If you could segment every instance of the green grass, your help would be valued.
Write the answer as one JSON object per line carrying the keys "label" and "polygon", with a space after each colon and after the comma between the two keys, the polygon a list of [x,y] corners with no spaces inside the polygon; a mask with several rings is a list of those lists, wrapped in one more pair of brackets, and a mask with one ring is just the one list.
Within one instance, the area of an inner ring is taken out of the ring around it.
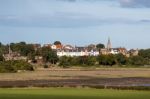
{"label": "green grass", "polygon": [[79,88],[81,89],[71,88],[25,88],[19,89],[21,88],[13,88],[11,89],[0,89],[0,99],[150,99],[150,92],[148,91],[144,91],[126,90],[121,90],[103,89],[87,89]]}

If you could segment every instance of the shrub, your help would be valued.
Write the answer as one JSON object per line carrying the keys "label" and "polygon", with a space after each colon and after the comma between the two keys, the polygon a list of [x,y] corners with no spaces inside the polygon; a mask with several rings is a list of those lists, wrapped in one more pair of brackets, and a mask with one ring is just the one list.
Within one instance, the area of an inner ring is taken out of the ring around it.
{"label": "shrub", "polygon": [[44,68],[48,68],[48,64],[47,66],[45,63]]}
{"label": "shrub", "polygon": [[16,60],[10,60],[12,61],[8,61],[0,62],[0,71],[1,73],[8,72],[17,72],[19,70],[26,70],[33,71],[34,70],[32,65],[22,60],[18,60],[14,61]]}

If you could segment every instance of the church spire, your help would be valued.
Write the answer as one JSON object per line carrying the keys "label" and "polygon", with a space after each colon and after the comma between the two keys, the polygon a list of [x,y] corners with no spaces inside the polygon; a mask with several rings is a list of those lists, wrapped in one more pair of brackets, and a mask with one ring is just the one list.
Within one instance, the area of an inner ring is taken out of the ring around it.
{"label": "church spire", "polygon": [[108,37],[107,49],[110,50],[112,46],[111,44],[110,37]]}
{"label": "church spire", "polygon": [[9,47],[9,55],[13,54],[12,53],[12,51],[10,45],[10,44],[8,45]]}
{"label": "church spire", "polygon": [[12,51],[9,43],[8,48],[9,46],[8,51],[8,60],[11,60],[12,58]]}

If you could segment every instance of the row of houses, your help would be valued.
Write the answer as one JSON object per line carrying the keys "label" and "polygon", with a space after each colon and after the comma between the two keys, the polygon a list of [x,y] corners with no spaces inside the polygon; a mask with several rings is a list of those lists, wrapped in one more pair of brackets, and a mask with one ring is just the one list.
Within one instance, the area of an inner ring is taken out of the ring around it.
{"label": "row of houses", "polygon": [[[128,49],[120,47],[118,48],[112,48],[112,45],[110,39],[108,39],[107,47],[105,48],[100,49],[96,48],[96,45],[92,44],[88,46],[84,47],[81,47],[68,45],[57,44],[59,45],[47,44],[43,45],[43,47],[48,47],[52,48],[51,49],[56,51],[58,56],[60,57],[63,56],[71,56],[69,57],[78,56],[94,56],[103,55],[114,54],[118,54],[120,53],[128,57],[133,56],[137,56],[138,54],[138,49],[134,50],[136,49],[126,50]],[[22,56],[18,53],[14,52],[13,53],[9,47],[9,53],[4,55],[5,60],[27,60],[27,57]],[[37,50],[37,49],[42,47],[40,44],[33,44],[35,50]],[[40,60],[43,58],[40,56],[36,56],[37,61],[38,60]]]}
{"label": "row of houses", "polygon": [[87,49],[89,48],[85,49],[87,48],[83,48],[79,50],[78,49],[79,47],[74,48],[76,49],[66,50],[58,50],[57,53],[58,56],[98,56],[99,55],[99,51],[94,49],[90,50]]}
{"label": "row of houses", "polygon": [[112,45],[110,39],[109,37],[108,42],[106,46],[108,47],[100,49],[96,48],[96,45],[92,44],[88,46],[84,47],[78,47],[76,46],[74,47],[70,45],[63,45],[65,46],[61,45],[52,45],[51,49],[52,47],[52,49],[57,51],[57,55],[61,57],[62,56],[94,56],[103,55],[114,54],[118,54],[120,53],[128,57],[133,56],[137,56],[139,51],[137,50],[139,49],[133,49],[127,50],[126,48],[122,47],[116,48],[112,48]]}
{"label": "row of houses", "polygon": [[128,57],[133,56],[137,56],[139,51],[137,50],[139,49],[134,50],[136,49],[127,50],[126,48],[120,48],[122,47],[118,48],[110,48],[112,49],[105,48],[98,50],[100,49],[90,49],[90,50],[87,48],[86,47],[81,50],[78,50],[78,47],[76,47],[72,50],[73,49],[69,50],[65,50],[63,49],[57,50],[57,55],[60,56],[96,56],[101,55],[116,54],[120,54],[120,53]]}

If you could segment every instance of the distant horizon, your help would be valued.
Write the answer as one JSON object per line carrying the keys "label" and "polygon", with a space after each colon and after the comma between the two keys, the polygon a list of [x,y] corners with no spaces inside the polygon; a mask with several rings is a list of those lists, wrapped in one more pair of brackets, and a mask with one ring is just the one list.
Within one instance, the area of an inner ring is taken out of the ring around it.
{"label": "distant horizon", "polygon": [[[107,42],[105,43],[101,42],[97,43],[92,43],[92,42],[84,45],[78,44],[80,45],[77,44],[65,43],[59,40],[55,40],[58,41],[60,41],[62,45],[68,45],[80,47],[85,47],[92,44],[96,45],[99,44],[104,44],[106,49],[107,46]],[[19,41],[17,42],[12,42],[6,43],[0,42],[1,43],[5,45],[8,45],[12,43],[16,43],[25,42],[27,44],[41,44],[39,45],[44,46],[44,44],[52,44],[53,45],[55,41],[51,42],[43,43],[33,42]],[[113,46],[113,45],[112,43],[112,48],[120,48],[133,49],[150,49],[148,48],[128,48],[124,46]],[[107,39],[107,41],[108,41],[108,40]]]}
{"label": "distant horizon", "polygon": [[137,49],[135,48],[144,49],[150,48],[150,0],[0,0],[0,33],[1,33],[0,37],[0,41],[4,44],[8,44],[11,42],[17,42],[24,41],[28,43],[41,43],[39,44],[52,43],[58,40],[65,44],[77,45],[82,46],[93,43],[95,44],[102,43],[106,45],[108,37],[110,37],[113,47],[125,47],[129,49],[132,48]]}

